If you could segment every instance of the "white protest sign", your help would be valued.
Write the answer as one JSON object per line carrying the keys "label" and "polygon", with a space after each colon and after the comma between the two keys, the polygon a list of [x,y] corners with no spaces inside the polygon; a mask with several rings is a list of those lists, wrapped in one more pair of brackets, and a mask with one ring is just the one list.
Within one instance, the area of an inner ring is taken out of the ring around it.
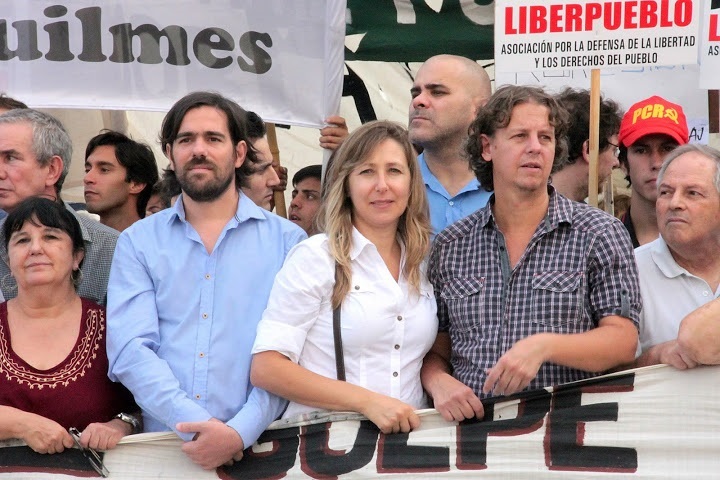
{"label": "white protest sign", "polygon": [[[696,64],[688,66],[676,66],[609,68],[601,71],[601,88],[603,95],[619,103],[623,110],[627,110],[633,104],[652,95],[657,95],[682,106],[688,121],[690,143],[708,144],[709,134],[707,90],[697,88],[700,76],[700,68]],[[496,85],[500,86],[504,84],[540,86],[553,93],[558,93],[565,87],[588,89],[590,85],[590,70],[572,70],[568,69],[530,73],[496,73]]]}
{"label": "white protest sign", "polygon": [[521,2],[514,0],[497,0],[495,14],[495,52],[496,70],[500,72],[521,72],[545,70],[595,68],[652,65],[679,65],[696,63],[701,14],[700,0],[623,0],[602,2],[598,0],[528,0]]}
{"label": "white protest sign", "polygon": [[345,0],[215,0],[208,2],[185,0],[34,0],[4,2],[0,15],[0,89],[34,107],[53,108],[84,108],[165,111],[182,96],[195,90],[214,90],[234,99],[247,109],[256,111],[267,121],[319,127],[328,115],[338,111],[342,87],[345,14]]}
{"label": "white protest sign", "polygon": [[705,11],[700,56],[700,87],[708,89],[716,89],[720,88],[720,1],[713,0],[708,9],[706,5]]}

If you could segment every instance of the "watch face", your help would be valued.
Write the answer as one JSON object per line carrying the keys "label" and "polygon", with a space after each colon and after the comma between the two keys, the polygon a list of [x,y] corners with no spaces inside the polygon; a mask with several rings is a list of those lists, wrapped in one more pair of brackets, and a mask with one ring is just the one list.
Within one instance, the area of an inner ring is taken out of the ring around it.
{"label": "watch face", "polygon": [[138,433],[139,427],[139,421],[134,417],[130,415],[123,413],[119,413],[116,418],[120,419],[120,420],[129,424],[132,428],[132,433]]}

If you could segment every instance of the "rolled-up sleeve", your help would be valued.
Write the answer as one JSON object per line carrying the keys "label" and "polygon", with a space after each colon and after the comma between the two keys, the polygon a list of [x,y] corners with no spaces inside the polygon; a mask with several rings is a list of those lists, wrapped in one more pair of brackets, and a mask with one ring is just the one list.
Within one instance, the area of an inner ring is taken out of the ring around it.
{"label": "rolled-up sleeve", "polygon": [[266,309],[258,326],[257,334],[252,353],[267,351],[277,351],[297,364],[308,334],[323,309],[328,307],[334,282],[334,262],[324,246],[314,239],[299,244],[290,251],[283,267],[276,276]]}
{"label": "rolled-up sleeve", "polygon": [[611,224],[608,228],[606,234],[597,236],[593,246],[588,275],[590,298],[590,309],[596,325],[602,318],[615,315],[627,318],[638,327],[642,303],[639,284],[638,271],[630,237],[620,221]]}

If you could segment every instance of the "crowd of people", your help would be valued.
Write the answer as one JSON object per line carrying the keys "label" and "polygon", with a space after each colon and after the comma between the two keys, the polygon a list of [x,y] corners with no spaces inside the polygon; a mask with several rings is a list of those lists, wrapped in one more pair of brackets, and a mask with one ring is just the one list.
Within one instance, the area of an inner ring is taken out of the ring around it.
{"label": "crowd of people", "polygon": [[164,117],[159,137],[170,166],[160,174],[151,149],[118,132],[102,132],[85,147],[85,198],[88,211],[99,215],[99,222],[72,209],[60,196],[72,153],[70,138],[60,121],[8,97],[0,95],[0,208],[9,214],[0,223],[0,386],[0,439],[21,438],[36,452],[55,453],[74,445],[67,429],[78,428],[82,446],[107,450],[130,433],[173,430],[185,441],[182,450],[206,470],[239,460],[273,420],[336,410],[361,412],[384,433],[409,432],[421,423],[415,410],[433,405],[447,420],[483,419],[483,399],[589,378],[613,370],[663,363],[682,369],[720,362],[720,151],[690,143],[682,107],[656,96],[640,101],[623,114],[617,103],[604,97],[600,104],[599,172],[601,181],[619,166],[633,189],[629,207],[619,219],[586,204],[588,187],[590,92],[568,89],[555,95],[533,86],[502,86],[492,93],[487,73],[474,61],[446,54],[429,58],[418,71],[411,90],[408,127],[380,119],[349,133],[343,118],[331,117],[321,133],[321,146],[335,150],[324,176],[320,165],[305,166],[292,177],[292,197],[287,220],[272,213],[274,192],[285,190],[289,174],[273,162],[261,118],[216,92],[193,92],[178,100]]}

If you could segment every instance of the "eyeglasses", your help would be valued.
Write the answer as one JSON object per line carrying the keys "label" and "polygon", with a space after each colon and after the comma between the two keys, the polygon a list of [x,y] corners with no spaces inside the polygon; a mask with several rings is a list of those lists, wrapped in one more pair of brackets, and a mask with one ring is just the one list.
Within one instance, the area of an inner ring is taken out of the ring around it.
{"label": "eyeglasses", "polygon": [[608,144],[614,147],[614,149],[613,153],[616,158],[618,158],[620,154],[620,146],[612,143],[613,142],[608,142]]}
{"label": "eyeglasses", "polygon": [[75,445],[88,460],[90,464],[96,472],[104,478],[108,477],[110,473],[108,469],[104,465],[103,461],[99,454],[93,448],[84,448],[80,443],[80,432],[75,427],[71,427],[68,431],[74,441]]}

